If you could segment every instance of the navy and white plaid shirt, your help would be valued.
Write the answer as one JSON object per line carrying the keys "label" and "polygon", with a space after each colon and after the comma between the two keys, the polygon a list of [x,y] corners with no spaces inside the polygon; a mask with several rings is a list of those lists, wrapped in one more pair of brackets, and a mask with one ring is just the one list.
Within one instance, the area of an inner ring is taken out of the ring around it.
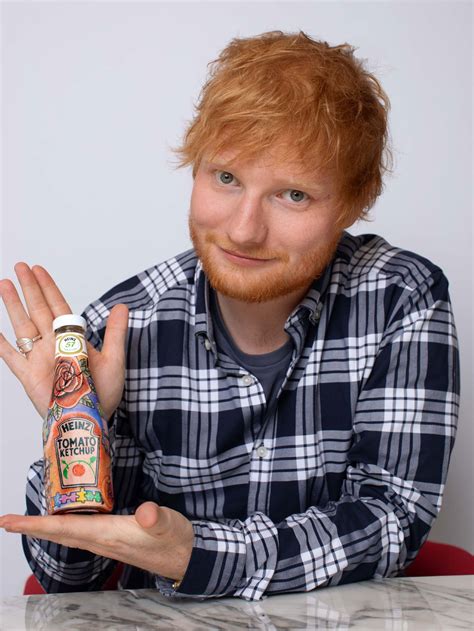
{"label": "navy and white plaid shirt", "polygon": [[[146,499],[179,511],[192,521],[196,539],[187,572],[177,592],[170,587],[171,581],[125,565],[120,584],[122,588],[155,587],[168,594],[199,597],[231,595],[257,601],[264,594],[301,591],[371,578],[396,576],[415,557],[439,511],[456,430],[460,393],[458,343],[446,278],[440,268],[419,255],[394,247],[375,234],[356,236],[344,232],[333,261],[287,320],[284,328],[294,341],[294,352],[276,404],[268,413],[262,385],[216,347],[209,307],[209,285],[193,249],[122,282],[85,310],[90,341],[100,349],[109,310],[117,303],[126,303],[130,309],[126,378],[123,400],[111,421],[116,514],[131,514]],[[89,552],[23,536],[24,551],[33,571],[47,592],[99,590],[117,563]],[[27,514],[45,514],[41,459],[30,467],[27,484]]]}

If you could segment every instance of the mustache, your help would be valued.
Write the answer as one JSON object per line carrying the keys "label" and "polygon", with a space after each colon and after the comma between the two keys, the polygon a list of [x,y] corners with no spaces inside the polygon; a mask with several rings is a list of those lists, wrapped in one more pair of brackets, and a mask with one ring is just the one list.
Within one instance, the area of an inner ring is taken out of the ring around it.
{"label": "mustache", "polygon": [[238,252],[240,255],[258,259],[278,259],[284,261],[284,262],[288,260],[288,256],[284,253],[273,250],[262,248],[246,248],[239,245],[235,244],[230,240],[226,238],[219,238],[212,233],[207,233],[205,237],[205,243],[216,245],[225,250],[232,252]]}

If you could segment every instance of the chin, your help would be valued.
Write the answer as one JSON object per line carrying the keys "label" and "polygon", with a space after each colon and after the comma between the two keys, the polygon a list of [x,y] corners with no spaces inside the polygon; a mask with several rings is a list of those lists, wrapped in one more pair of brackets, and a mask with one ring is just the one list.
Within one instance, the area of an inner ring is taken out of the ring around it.
{"label": "chin", "polygon": [[308,276],[307,272],[302,276],[297,276],[287,270],[279,273],[275,272],[260,275],[260,279],[252,278],[252,273],[238,272],[240,273],[226,272],[223,268],[217,269],[212,265],[208,265],[201,259],[204,271],[213,289],[224,296],[247,303],[263,303],[287,296],[300,290],[308,289],[319,274]]}

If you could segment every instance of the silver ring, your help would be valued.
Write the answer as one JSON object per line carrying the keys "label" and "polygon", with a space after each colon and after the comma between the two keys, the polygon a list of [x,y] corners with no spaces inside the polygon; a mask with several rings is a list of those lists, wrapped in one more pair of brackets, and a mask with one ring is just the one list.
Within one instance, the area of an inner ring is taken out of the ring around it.
{"label": "silver ring", "polygon": [[42,339],[42,335],[38,335],[33,338],[24,337],[16,339],[16,344],[19,352],[26,356],[33,348],[34,342]]}

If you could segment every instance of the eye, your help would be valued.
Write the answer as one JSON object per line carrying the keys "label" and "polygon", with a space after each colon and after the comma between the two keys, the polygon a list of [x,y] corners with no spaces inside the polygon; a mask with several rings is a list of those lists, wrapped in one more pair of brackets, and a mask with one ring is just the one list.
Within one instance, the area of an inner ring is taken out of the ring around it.
{"label": "eye", "polygon": [[283,195],[284,193],[290,193],[290,200],[297,203],[301,203],[302,201],[306,201],[310,199],[308,195],[305,193],[301,191],[294,189],[289,189],[288,191],[284,191]]}
{"label": "eye", "polygon": [[215,175],[218,179],[219,184],[229,184],[234,180],[235,180],[234,176],[229,172],[218,170],[215,171]]}

